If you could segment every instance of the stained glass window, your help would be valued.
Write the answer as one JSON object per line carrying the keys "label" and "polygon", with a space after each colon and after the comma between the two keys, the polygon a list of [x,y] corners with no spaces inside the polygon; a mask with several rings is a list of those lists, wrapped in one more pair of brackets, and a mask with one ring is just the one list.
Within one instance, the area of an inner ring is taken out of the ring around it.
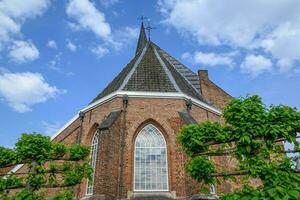
{"label": "stained glass window", "polygon": [[93,194],[94,178],[96,165],[97,157],[98,144],[99,136],[99,132],[97,131],[93,138],[91,146],[91,151],[90,164],[93,170],[92,176],[92,180],[88,180],[87,184],[87,188],[86,193],[87,195],[91,195]]}
{"label": "stained glass window", "polygon": [[142,129],[138,135],[135,142],[135,155],[134,178],[134,191],[168,191],[168,183],[167,160],[166,143],[164,137],[156,127],[151,124],[149,124]]}

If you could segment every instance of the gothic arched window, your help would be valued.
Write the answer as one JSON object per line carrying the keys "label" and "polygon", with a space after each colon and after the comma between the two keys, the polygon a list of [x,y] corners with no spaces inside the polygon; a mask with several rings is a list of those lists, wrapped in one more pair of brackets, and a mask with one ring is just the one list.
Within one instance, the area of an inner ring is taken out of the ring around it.
{"label": "gothic arched window", "polygon": [[167,151],[165,139],[161,133],[156,127],[151,124],[149,124],[142,129],[137,136],[135,143],[134,170],[134,191],[168,191],[168,182],[167,159]]}
{"label": "gothic arched window", "polygon": [[88,195],[92,195],[93,193],[94,181],[95,171],[97,159],[97,154],[99,141],[99,132],[97,131],[93,138],[91,146],[91,150],[90,155],[91,155],[90,160],[90,164],[93,170],[92,177],[92,179],[87,181],[87,187],[86,194]]}

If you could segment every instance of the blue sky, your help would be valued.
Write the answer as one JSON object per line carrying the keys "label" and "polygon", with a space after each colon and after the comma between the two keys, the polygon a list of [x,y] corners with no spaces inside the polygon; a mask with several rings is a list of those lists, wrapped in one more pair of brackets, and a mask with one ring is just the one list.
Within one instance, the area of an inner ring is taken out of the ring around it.
{"label": "blue sky", "polygon": [[211,0],[166,0],[150,1],[132,0],[128,1],[122,0],[1,0],[0,5],[0,142],[2,146],[12,146],[23,132],[38,132],[51,135],[88,103],[115,77],[134,55],[140,23],[137,18],[143,14],[151,19],[151,24],[157,28],[152,31],[152,40],[165,50],[191,68],[195,72],[200,69],[208,69],[210,78],[229,93],[236,97],[254,94],[262,96],[266,104],[286,104],[300,109],[300,95],[299,91],[300,81],[300,15],[298,11],[300,4],[299,0],[284,0],[272,1],[248,0],[244,1],[234,0],[223,1]]}

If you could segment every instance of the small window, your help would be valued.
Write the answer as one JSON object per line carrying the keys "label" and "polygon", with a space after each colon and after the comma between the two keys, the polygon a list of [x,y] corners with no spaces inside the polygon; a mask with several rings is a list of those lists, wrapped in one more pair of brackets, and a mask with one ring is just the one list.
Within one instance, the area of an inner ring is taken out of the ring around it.
{"label": "small window", "polygon": [[99,132],[97,131],[93,138],[91,146],[90,159],[90,164],[93,170],[92,177],[92,179],[87,181],[87,187],[86,194],[88,195],[92,195],[93,193],[94,181],[95,171],[97,159],[97,154],[99,141]]}

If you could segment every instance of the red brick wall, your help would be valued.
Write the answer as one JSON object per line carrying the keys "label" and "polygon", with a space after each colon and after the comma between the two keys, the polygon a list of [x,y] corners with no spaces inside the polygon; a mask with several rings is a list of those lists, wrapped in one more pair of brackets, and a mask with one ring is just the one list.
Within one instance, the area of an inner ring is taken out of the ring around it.
{"label": "red brick wall", "polygon": [[218,86],[210,80],[209,79],[207,70],[199,70],[198,73],[200,81],[200,86],[202,95],[217,107],[221,109],[223,109],[226,104],[232,99],[232,96],[231,96]]}
{"label": "red brick wall", "polygon": [[[127,111],[122,113],[110,128],[101,132],[96,171],[94,189],[94,195],[104,194],[110,197],[117,197],[119,192],[122,198],[127,198],[128,193],[133,190],[134,150],[134,142],[137,135],[142,128],[149,123],[154,124],[163,134],[167,143],[168,167],[169,188],[171,192],[175,193],[177,197],[187,197],[199,192],[199,185],[188,176],[187,176],[184,168],[184,164],[187,159],[180,146],[176,142],[176,137],[183,123],[177,112],[186,110],[186,101],[177,99],[151,98],[137,98],[129,97]],[[111,111],[123,108],[122,98],[119,97],[103,104],[85,113],[83,124],[82,144],[90,145],[98,124],[100,124]],[[58,136],[54,140],[69,144],[76,142],[77,135],[80,130],[80,121],[78,118]],[[208,120],[217,121],[221,120],[219,116],[200,107],[193,105],[190,112],[197,122],[202,122]],[[125,140],[124,153],[124,166],[122,176],[120,175],[121,137],[123,135]],[[79,193],[79,196],[84,197],[86,190],[86,180],[76,189]],[[122,180],[121,190],[119,191],[120,176]],[[224,161],[219,161],[223,165],[228,164]]]}

